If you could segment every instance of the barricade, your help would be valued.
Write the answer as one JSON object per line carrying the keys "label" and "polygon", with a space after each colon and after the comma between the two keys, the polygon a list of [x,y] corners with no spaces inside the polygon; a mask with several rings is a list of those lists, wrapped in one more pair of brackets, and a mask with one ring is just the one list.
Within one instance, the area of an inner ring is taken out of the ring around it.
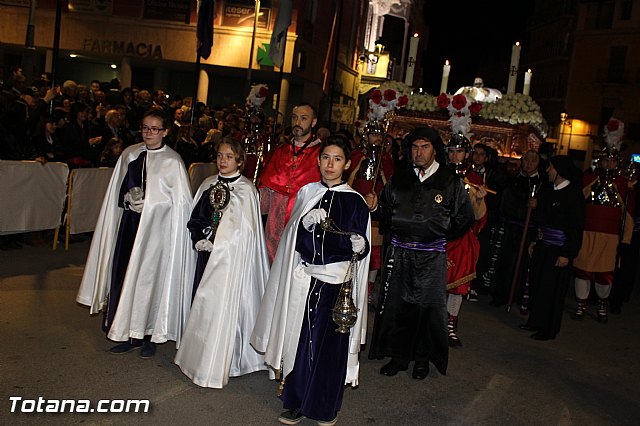
{"label": "barricade", "polygon": [[[81,233],[92,232],[95,228],[105,194],[109,184],[114,168],[85,168],[81,169],[73,169],[69,177],[67,193],[67,204],[66,213],[64,218],[65,230],[65,250],[68,250],[69,240],[69,236]],[[57,229],[54,238],[53,249],[56,250],[58,239],[59,229]]]}
{"label": "barricade", "polygon": [[69,171],[67,164],[52,162],[44,164],[33,161],[14,161],[0,160],[0,199],[2,203],[0,210],[0,235],[38,231],[58,228],[61,225]]}
{"label": "barricade", "polygon": [[188,171],[192,193],[194,195],[201,184],[206,178],[210,176],[218,173],[218,169],[216,163],[192,163]]}

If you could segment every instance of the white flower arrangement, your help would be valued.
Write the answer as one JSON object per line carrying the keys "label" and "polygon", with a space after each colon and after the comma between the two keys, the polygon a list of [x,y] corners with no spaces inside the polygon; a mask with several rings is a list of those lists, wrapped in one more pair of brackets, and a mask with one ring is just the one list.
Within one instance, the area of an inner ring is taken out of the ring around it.
{"label": "white flower arrangement", "polygon": [[507,94],[493,103],[485,103],[479,115],[483,118],[488,119],[494,119],[503,122],[507,122],[512,125],[519,124],[543,124],[543,119],[539,106],[530,96],[519,93]]}
{"label": "white flower arrangement", "polygon": [[[369,120],[382,120],[387,112],[401,106],[396,102],[403,94],[409,99],[406,105],[407,110],[422,112],[437,112],[443,110],[438,104],[437,97],[426,93],[416,93],[408,86],[400,82],[392,81],[386,81],[376,90],[380,91],[369,100]],[[539,127],[545,123],[539,106],[530,96],[519,93],[507,94],[493,102],[482,102],[482,108],[478,114],[480,118],[508,123],[512,125],[521,124],[529,124]],[[386,100],[389,96],[382,96],[388,89],[395,92],[395,100],[391,101]],[[452,126],[459,127],[463,123],[453,123],[457,120],[449,110],[450,115],[453,119]],[[466,109],[472,102],[469,98]],[[468,118],[467,111],[462,114]],[[451,105],[445,108],[450,109]],[[475,114],[475,110],[470,113]]]}
{"label": "white flower arrangement", "polygon": [[437,99],[435,96],[425,93],[421,94],[419,93],[415,93],[411,95],[410,94],[407,109],[416,111],[425,112],[434,112],[439,110],[437,103]]}

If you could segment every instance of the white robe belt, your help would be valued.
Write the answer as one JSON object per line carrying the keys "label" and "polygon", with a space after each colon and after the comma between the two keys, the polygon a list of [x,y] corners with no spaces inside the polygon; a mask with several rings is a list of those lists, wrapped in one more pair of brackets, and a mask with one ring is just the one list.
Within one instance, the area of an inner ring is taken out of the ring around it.
{"label": "white robe belt", "polygon": [[[349,272],[350,261],[345,261],[322,265],[309,264],[305,262],[300,262],[294,272],[296,279],[306,279],[313,277],[321,281],[331,284],[342,284],[351,278],[346,276]],[[302,275],[303,273],[306,277],[303,278]],[[297,277],[300,273],[300,278]]]}

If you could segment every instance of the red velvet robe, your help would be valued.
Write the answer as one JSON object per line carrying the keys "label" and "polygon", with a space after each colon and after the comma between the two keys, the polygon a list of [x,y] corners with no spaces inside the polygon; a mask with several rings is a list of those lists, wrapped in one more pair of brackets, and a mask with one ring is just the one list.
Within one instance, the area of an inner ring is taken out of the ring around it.
{"label": "red velvet robe", "polygon": [[[476,219],[472,227],[461,237],[447,242],[447,289],[448,293],[465,295],[469,292],[471,281],[476,277],[476,265],[479,255],[479,243],[477,237],[478,233],[482,230],[486,223],[487,219],[486,208],[484,214],[481,218]],[[466,179],[470,182],[477,185],[484,185],[483,179],[477,174],[469,171],[466,175]]]}

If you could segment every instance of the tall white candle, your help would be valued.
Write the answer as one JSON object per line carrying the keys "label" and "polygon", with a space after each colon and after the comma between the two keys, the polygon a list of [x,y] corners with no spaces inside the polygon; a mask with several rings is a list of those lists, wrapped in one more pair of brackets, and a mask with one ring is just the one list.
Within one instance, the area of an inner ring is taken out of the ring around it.
{"label": "tall white candle", "polygon": [[407,61],[407,65],[405,77],[405,84],[413,87],[413,80],[416,62],[417,60],[417,53],[419,42],[419,38],[416,32],[410,40],[409,55]]}
{"label": "tall white candle", "polygon": [[446,60],[445,64],[443,67],[443,71],[440,90],[440,93],[447,93],[448,80],[450,72],[451,67],[448,60]]}
{"label": "tall white candle", "polygon": [[512,52],[510,65],[509,70],[509,76],[507,89],[507,93],[511,94],[515,93],[516,82],[519,63],[521,47],[519,42],[516,42],[512,47]]}
{"label": "tall white candle", "polygon": [[532,73],[531,69],[528,69],[524,76],[524,80],[523,93],[525,95],[529,95],[531,82]]}

